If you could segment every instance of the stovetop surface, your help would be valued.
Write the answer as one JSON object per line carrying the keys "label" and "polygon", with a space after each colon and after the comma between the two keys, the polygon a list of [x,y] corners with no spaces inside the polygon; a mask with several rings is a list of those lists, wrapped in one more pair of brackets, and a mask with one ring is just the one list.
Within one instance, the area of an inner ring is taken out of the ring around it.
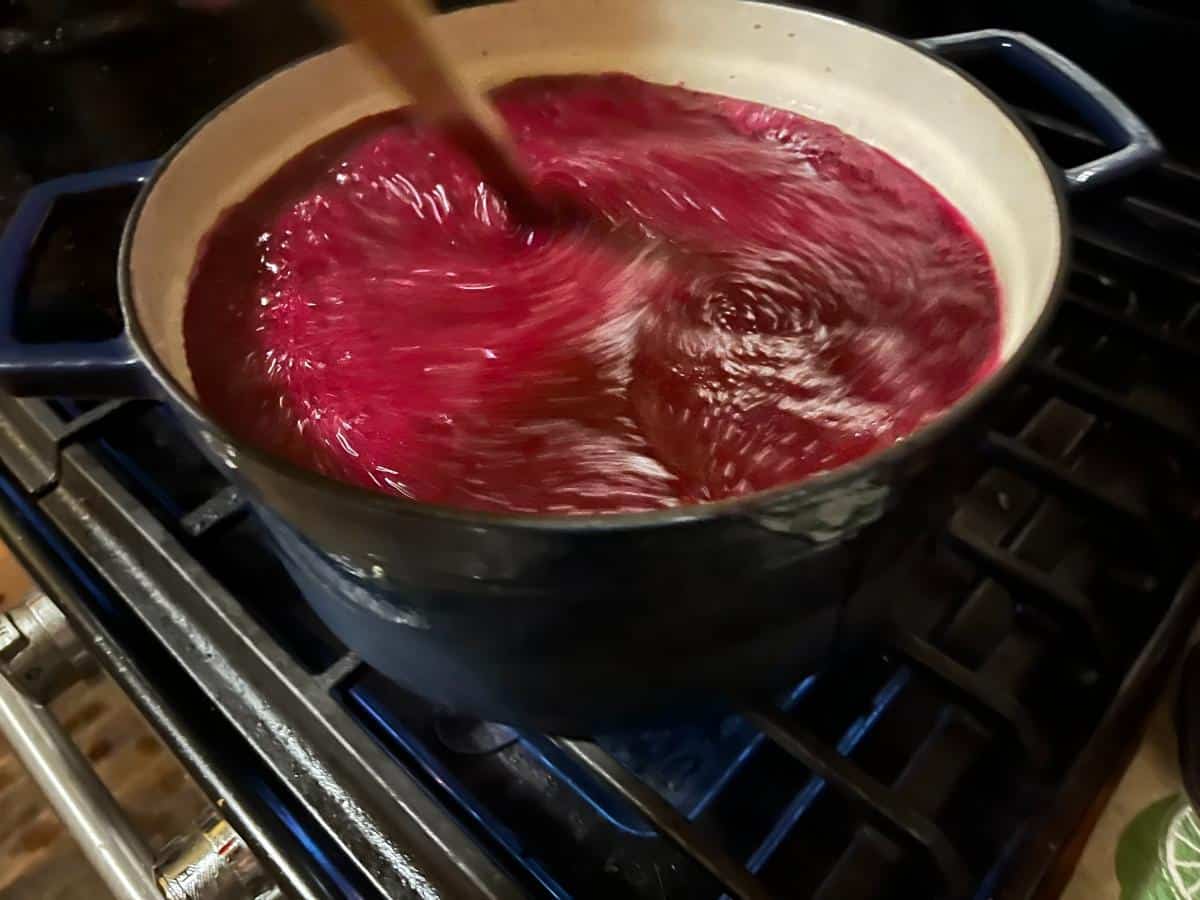
{"label": "stovetop surface", "polygon": [[[165,408],[145,401],[0,400],[0,527],[122,682],[288,888],[298,896],[595,897],[1028,897],[1053,882],[1058,849],[1088,817],[1095,794],[1112,779],[1200,605],[1200,197],[1200,175],[1175,162],[1074,207],[1075,262],[1062,311],[1030,366],[998,407],[984,442],[944,473],[957,509],[943,527],[915,537],[901,573],[886,585],[898,625],[895,637],[797,685],[768,710],[714,705],[710,716],[655,729],[570,740],[444,717],[360,664],[313,616],[237,491],[191,447]],[[24,188],[48,177],[156,156],[214,105],[256,77],[326,41],[311,17],[282,1],[244,2],[221,11],[151,2],[18,4],[0,5],[0,80],[19,85],[0,119],[0,219],[10,214]],[[1108,0],[1054,4],[862,3],[823,4],[912,36],[993,25],[1024,28],[1087,64],[1152,121],[1177,159],[1197,159],[1188,114],[1163,98],[1200,27],[1181,4]],[[119,328],[112,260],[130,194],[119,189],[57,207],[28,279],[29,300],[17,314],[26,340],[102,337]],[[1095,155],[1096,142],[1008,72],[978,72],[1026,113],[1053,158],[1067,165]]]}

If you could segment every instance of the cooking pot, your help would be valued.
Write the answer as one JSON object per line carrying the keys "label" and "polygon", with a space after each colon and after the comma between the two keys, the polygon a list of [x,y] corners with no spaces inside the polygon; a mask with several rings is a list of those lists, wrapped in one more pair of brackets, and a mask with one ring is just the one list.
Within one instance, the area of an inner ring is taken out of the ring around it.
{"label": "cooking pot", "polygon": [[[439,16],[437,27],[470,77],[488,86],[526,75],[616,71],[775,105],[829,122],[893,155],[931,183],[968,217],[991,253],[1005,301],[1002,361],[993,374],[941,416],[893,447],[826,474],[745,497],[663,511],[594,516],[510,515],[452,509],[377,494],[316,475],[239,442],[209,418],[196,399],[181,336],[185,295],[198,245],[217,217],[308,144],[353,120],[403,102],[351,48],[336,49],[305,59],[266,78],[210,114],[159,161],[51,181],[31,191],[6,230],[0,255],[0,302],[7,303],[0,343],[0,378],[18,393],[152,394],[168,403],[209,458],[242,488],[269,529],[311,604],[345,643],[381,672],[454,712],[568,732],[586,732],[711,692],[764,690],[822,664],[836,647],[886,622],[886,601],[853,601],[889,565],[923,511],[922,480],[937,476],[936,461],[1016,372],[1049,320],[1068,265],[1065,192],[1104,184],[1156,159],[1160,147],[1144,125],[1109,92],[1069,61],[1024,35],[987,31],[911,43],[823,13],[736,0],[521,0]],[[10,326],[25,257],[56,198],[121,183],[143,184],[122,237],[117,272],[126,331],[115,339],[89,344],[21,344]],[[1024,126],[995,97],[945,59],[960,53],[996,53],[1032,74],[1074,107],[1114,149],[1110,155],[1062,174],[1045,158]]]}

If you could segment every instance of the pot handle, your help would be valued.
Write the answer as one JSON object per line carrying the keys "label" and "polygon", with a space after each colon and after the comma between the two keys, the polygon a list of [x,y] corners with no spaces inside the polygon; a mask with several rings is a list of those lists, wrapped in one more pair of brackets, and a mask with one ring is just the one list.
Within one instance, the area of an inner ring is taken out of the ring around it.
{"label": "pot handle", "polygon": [[1075,191],[1101,186],[1154,164],[1162,155],[1161,144],[1145,123],[1111,91],[1082,68],[1056,51],[1026,34],[1001,30],[990,29],[918,40],[920,46],[951,59],[989,54],[1001,56],[1013,65],[1038,81],[1077,111],[1101,139],[1117,149],[1095,160],[1066,170],[1064,174],[1068,189]]}
{"label": "pot handle", "polygon": [[141,395],[145,393],[141,363],[126,330],[114,338],[98,341],[31,343],[20,341],[16,332],[21,281],[35,247],[53,207],[60,198],[86,194],[113,187],[141,184],[149,175],[158,161],[152,160],[121,165],[93,172],[64,176],[34,186],[25,195],[0,237],[0,386],[17,395],[75,394],[109,396]]}

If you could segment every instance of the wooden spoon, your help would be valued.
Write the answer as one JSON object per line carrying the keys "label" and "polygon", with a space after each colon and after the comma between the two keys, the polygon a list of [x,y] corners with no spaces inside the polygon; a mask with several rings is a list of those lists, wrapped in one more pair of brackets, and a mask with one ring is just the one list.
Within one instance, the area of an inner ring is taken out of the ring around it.
{"label": "wooden spoon", "polygon": [[487,97],[462,77],[432,26],[433,11],[426,0],[319,0],[323,6],[351,38],[364,47],[391,77],[407,90],[421,114],[447,130],[463,150],[471,156],[486,181],[507,202],[510,212],[522,222],[536,222],[551,218],[551,212],[536,195],[506,125]]}
{"label": "wooden spoon", "polygon": [[394,80],[407,90],[420,112],[446,130],[464,152],[471,156],[486,182],[506,201],[511,217],[522,224],[550,224],[562,228],[584,225],[589,237],[632,257],[655,257],[694,271],[713,271],[712,260],[684,252],[681,248],[648,236],[634,226],[598,220],[595,213],[569,198],[541,196],[535,192],[506,124],[485,94],[465,80],[433,28],[434,13],[427,0],[318,0],[346,33],[371,55]]}

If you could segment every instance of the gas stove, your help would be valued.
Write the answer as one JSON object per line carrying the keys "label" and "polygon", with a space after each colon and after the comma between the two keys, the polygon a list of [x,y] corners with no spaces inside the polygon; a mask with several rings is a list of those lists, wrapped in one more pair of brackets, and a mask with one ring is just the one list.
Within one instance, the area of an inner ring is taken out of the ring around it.
{"label": "gas stove", "polygon": [[[607,897],[1028,898],[1052,893],[1069,867],[1071,840],[1085,830],[1132,748],[1200,609],[1200,171],[1179,162],[1197,159],[1185,116],[1164,106],[1146,67],[1106,58],[1108,35],[1145,47],[1157,28],[1177,44],[1200,27],[1172,3],[1080,2],[1102,27],[1071,33],[1057,15],[957,4],[863,2],[825,5],[913,36],[985,25],[1024,28],[1089,64],[1159,129],[1176,161],[1074,207],[1075,262],[1060,316],[1021,379],[995,408],[986,438],[942,479],[953,512],[913,539],[902,565],[878,590],[894,608],[895,633],[795,685],[765,707],[714,696],[710,713],[653,729],[570,738],[447,717],[362,665],[312,614],[266,531],[232,485],[191,446],[166,408],[144,400],[0,399],[0,530],[78,634],[161,733],[285,894],[300,897]],[[23,38],[0,46],[0,78],[23,85],[0,129],[0,217],[8,215],[27,186],[50,177],[155,156],[229,92],[327,40],[317,24],[290,6],[266,0],[215,9],[140,4],[136,28],[41,51]],[[117,326],[113,257],[130,193],[116,189],[56,209],[28,281],[29,301],[17,314],[27,340],[104,338]],[[1095,155],[1097,140],[1008,72],[977,73],[1023,112],[1052,157],[1066,165]],[[0,12],[0,33],[31,35],[54,24],[12,7]],[[61,17],[96,15],[95,5],[62,2]]]}

